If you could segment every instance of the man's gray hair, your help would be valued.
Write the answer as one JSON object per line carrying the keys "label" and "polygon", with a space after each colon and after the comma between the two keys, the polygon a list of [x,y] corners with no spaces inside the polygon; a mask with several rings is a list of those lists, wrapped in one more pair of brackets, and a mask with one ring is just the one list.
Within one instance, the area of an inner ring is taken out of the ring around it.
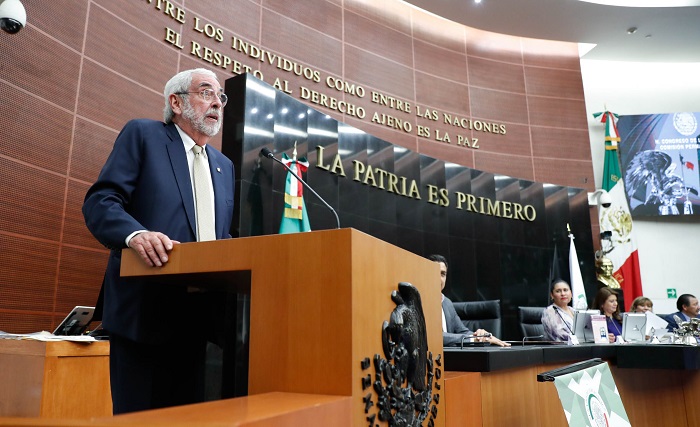
{"label": "man's gray hair", "polygon": [[163,114],[164,123],[168,124],[171,123],[174,116],[174,113],[170,105],[169,98],[171,94],[186,92],[188,91],[192,82],[192,76],[195,74],[200,74],[215,78],[218,81],[216,74],[210,70],[202,68],[198,68],[196,69],[186,70],[179,73],[172,77],[166,84],[164,90],[165,104]]}

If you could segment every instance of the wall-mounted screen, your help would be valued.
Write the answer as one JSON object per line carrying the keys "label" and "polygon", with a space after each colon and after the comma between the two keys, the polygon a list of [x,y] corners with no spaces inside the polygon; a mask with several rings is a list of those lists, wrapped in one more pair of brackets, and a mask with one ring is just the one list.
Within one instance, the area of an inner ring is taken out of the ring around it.
{"label": "wall-mounted screen", "polygon": [[700,214],[700,171],[699,167],[700,159],[700,113],[680,112],[681,113],[621,116],[617,125],[620,138],[619,150],[621,171],[626,186],[626,194],[633,217],[648,216],[676,216]]}

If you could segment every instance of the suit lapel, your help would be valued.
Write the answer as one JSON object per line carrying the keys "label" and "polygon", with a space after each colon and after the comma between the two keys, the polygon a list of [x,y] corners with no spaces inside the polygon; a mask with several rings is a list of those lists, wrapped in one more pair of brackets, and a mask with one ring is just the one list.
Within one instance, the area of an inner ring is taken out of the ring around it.
{"label": "suit lapel", "polygon": [[171,123],[166,126],[166,131],[171,141],[166,146],[170,160],[180,193],[192,233],[196,236],[196,227],[194,207],[194,196],[193,196],[189,169],[186,155],[183,143],[174,124]]}

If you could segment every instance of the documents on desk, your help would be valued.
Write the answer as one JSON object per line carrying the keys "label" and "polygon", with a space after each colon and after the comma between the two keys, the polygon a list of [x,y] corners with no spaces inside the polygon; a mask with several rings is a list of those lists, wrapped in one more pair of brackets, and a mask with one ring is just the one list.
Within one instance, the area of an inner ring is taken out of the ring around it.
{"label": "documents on desk", "polygon": [[27,334],[13,334],[0,331],[0,339],[30,340],[33,340],[47,342],[66,341],[79,342],[95,342],[96,340],[94,337],[86,335],[66,336],[58,336],[46,331]]}

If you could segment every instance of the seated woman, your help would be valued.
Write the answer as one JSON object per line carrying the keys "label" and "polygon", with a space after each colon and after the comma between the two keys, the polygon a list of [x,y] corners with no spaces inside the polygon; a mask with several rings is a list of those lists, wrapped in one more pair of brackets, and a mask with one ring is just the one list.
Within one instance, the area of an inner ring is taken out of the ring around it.
{"label": "seated woman", "polygon": [[542,323],[544,327],[544,335],[546,340],[553,341],[568,341],[573,332],[574,309],[569,304],[572,299],[572,294],[570,286],[566,281],[559,279],[555,279],[550,286],[550,296],[553,303],[544,310],[542,316]]}
{"label": "seated woman", "polygon": [[653,311],[653,303],[650,299],[646,297],[641,296],[634,299],[631,306],[630,312],[635,313],[645,313],[648,311]]}
{"label": "seated woman", "polygon": [[608,331],[608,338],[611,343],[615,342],[616,337],[622,334],[622,317],[620,313],[617,298],[617,293],[613,290],[607,287],[599,289],[594,300],[593,307],[595,309],[599,309],[604,316],[605,314]]}

